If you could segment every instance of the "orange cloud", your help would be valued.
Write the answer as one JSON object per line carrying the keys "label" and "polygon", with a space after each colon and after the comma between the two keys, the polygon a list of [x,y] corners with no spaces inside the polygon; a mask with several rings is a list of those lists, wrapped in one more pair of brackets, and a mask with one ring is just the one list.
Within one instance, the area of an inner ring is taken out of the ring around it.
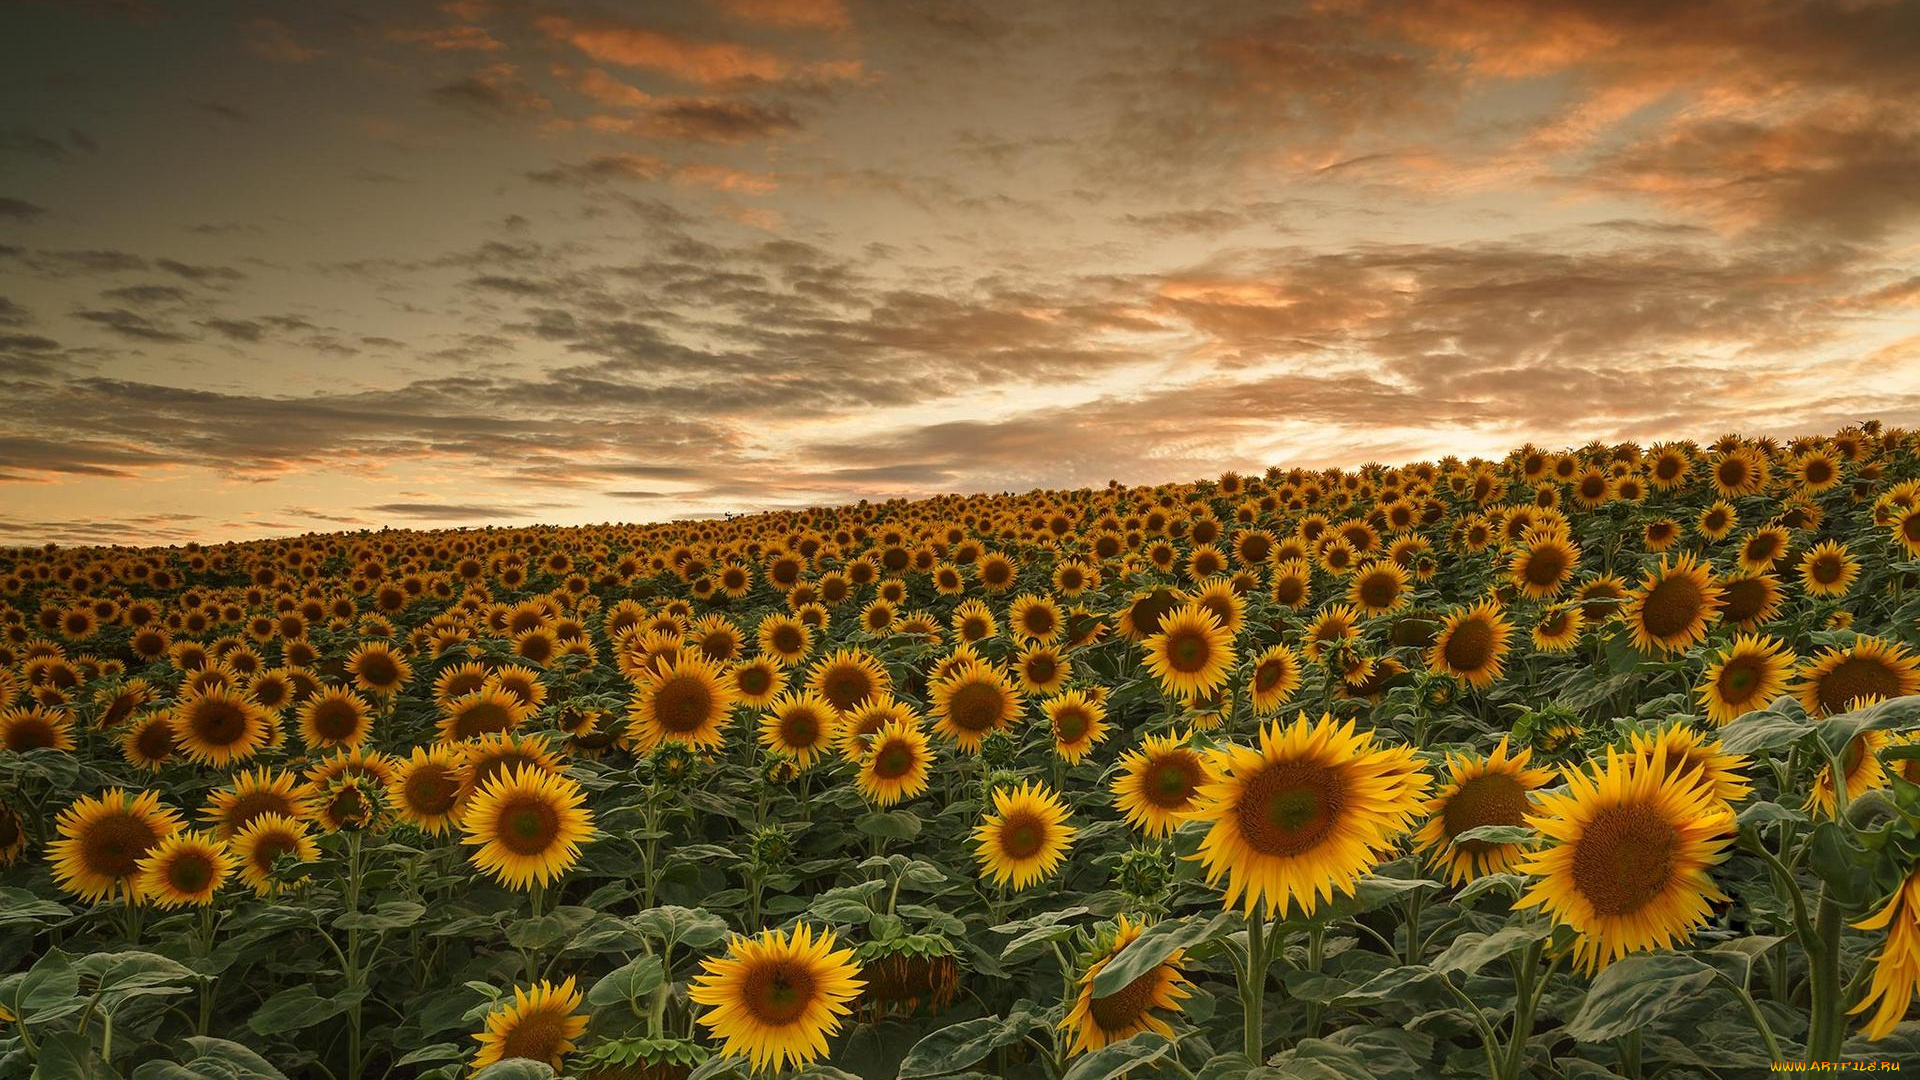
{"label": "orange cloud", "polygon": [[849,14],[842,0],[719,0],[718,6],[731,16],[742,21],[771,26],[811,28],[830,30],[845,29],[851,22]]}
{"label": "orange cloud", "polygon": [[773,54],[733,42],[696,42],[654,30],[602,23],[587,25],[563,16],[551,15],[535,19],[534,26],[553,40],[571,45],[597,61],[659,71],[687,82],[713,84],[749,79],[780,81],[790,69],[786,61]]}
{"label": "orange cloud", "polygon": [[481,27],[470,25],[461,25],[446,28],[410,29],[395,28],[387,32],[388,39],[397,42],[422,45],[434,51],[451,52],[464,51],[497,52],[506,47]]}

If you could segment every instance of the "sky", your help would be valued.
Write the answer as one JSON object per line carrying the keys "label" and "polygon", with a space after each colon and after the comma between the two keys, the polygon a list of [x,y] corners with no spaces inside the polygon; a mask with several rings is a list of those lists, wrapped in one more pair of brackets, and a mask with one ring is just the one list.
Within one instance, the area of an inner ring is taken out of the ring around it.
{"label": "sky", "polygon": [[26,3],[0,15],[0,544],[217,541],[365,527],[647,521],[900,496],[1183,480],[1279,465],[1346,466],[1610,441],[1829,431],[1866,418],[1920,426],[1920,4],[1910,0],[1193,0],[1179,4],[1023,0],[333,1]]}

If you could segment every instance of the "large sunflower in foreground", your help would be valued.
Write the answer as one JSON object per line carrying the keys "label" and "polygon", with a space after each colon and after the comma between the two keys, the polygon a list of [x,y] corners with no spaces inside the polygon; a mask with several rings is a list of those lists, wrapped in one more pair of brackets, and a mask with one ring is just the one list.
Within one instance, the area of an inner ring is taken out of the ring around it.
{"label": "large sunflower in foreground", "polygon": [[1183,700],[1192,700],[1212,694],[1226,682],[1235,659],[1232,637],[1212,611],[1196,603],[1187,603],[1169,613],[1160,621],[1158,631],[1145,639],[1146,665],[1166,693]]}
{"label": "large sunflower in foreground", "polygon": [[1303,711],[1292,725],[1272,724],[1260,732],[1259,747],[1226,747],[1215,754],[1221,777],[1203,787],[1190,818],[1210,824],[1195,857],[1204,863],[1209,885],[1226,878],[1224,902],[1229,908],[1242,901],[1249,915],[1264,901],[1271,912],[1283,913],[1293,908],[1308,916],[1337,890],[1350,895],[1358,879],[1392,849],[1422,806],[1430,778],[1413,766],[1405,753],[1376,747],[1371,732],[1356,733],[1354,721],[1339,725],[1329,715],[1311,722]]}
{"label": "large sunflower in foreground", "polygon": [[1179,738],[1149,734],[1138,749],[1127,752],[1118,762],[1118,773],[1110,788],[1115,797],[1115,804],[1130,825],[1150,837],[1161,838],[1171,833],[1191,808],[1200,789],[1216,777],[1206,757]]}
{"label": "large sunflower in foreground", "polygon": [[478,847],[472,856],[473,864],[510,887],[518,889],[550,884],[578,862],[581,845],[595,836],[592,812],[584,808],[585,794],[571,779],[521,767],[494,777],[473,796],[462,815],[463,843]]}
{"label": "large sunflower in foreground", "polygon": [[862,793],[876,805],[886,807],[923,793],[928,787],[933,755],[926,738],[917,725],[909,721],[896,721],[885,724],[870,736],[867,748],[860,760],[856,782]]}
{"label": "large sunflower in foreground", "polygon": [[641,678],[633,705],[628,729],[640,751],[649,753],[663,742],[681,742],[700,749],[716,749],[724,743],[726,735],[723,725],[736,698],[731,681],[723,678],[719,666],[696,650],[684,650],[671,660],[664,661]]}
{"label": "large sunflower in foreground", "polygon": [[1055,792],[1043,785],[1030,781],[1018,787],[997,789],[993,794],[993,809],[974,830],[975,850],[983,877],[990,877],[998,884],[1020,889],[1053,873],[1064,859],[1077,830],[1067,823],[1068,811]]}
{"label": "large sunflower in foreground", "polygon": [[1726,724],[1749,712],[1765,708],[1786,689],[1788,679],[1796,662],[1795,654],[1780,641],[1768,635],[1745,634],[1736,638],[1705,671],[1696,692],[1702,699],[1709,718],[1718,724]]}
{"label": "large sunflower in foreground", "polygon": [[144,898],[163,907],[204,906],[212,903],[215,894],[234,872],[234,862],[226,843],[208,834],[183,830],[163,839],[140,860],[137,887]]}
{"label": "large sunflower in foreground", "polygon": [[249,759],[269,744],[272,733],[269,728],[276,723],[265,709],[238,691],[225,688],[213,688],[180,700],[171,716],[175,741],[182,754],[194,762],[222,766]]}
{"label": "large sunflower in foreground", "polygon": [[1511,755],[1505,736],[1490,756],[1483,757],[1461,754],[1448,754],[1449,778],[1427,805],[1428,821],[1414,836],[1414,850],[1424,854],[1429,864],[1446,870],[1450,882],[1457,885],[1487,874],[1509,871],[1524,857],[1526,849],[1522,844],[1456,839],[1462,833],[1485,826],[1523,826],[1532,807],[1531,793],[1554,782],[1552,769],[1529,768],[1530,748]]}
{"label": "large sunflower in foreground", "polygon": [[513,1001],[487,1014],[482,1031],[473,1036],[480,1045],[471,1064],[475,1073],[497,1062],[517,1058],[541,1062],[557,1070],[576,1039],[586,1031],[588,1017],[576,1014],[584,1000],[570,977],[557,986],[544,980],[529,989],[515,988]]}
{"label": "large sunflower in foreground", "polygon": [[161,806],[159,792],[147,791],[133,796],[121,789],[111,789],[96,796],[83,797],[61,812],[56,820],[58,836],[46,846],[46,856],[57,884],[85,901],[96,901],[118,894],[136,900],[139,862],[161,842],[185,827],[175,810]]}
{"label": "large sunflower in foreground", "polygon": [[1856,699],[1891,699],[1920,693],[1920,663],[1903,643],[1862,635],[1846,646],[1828,648],[1809,660],[1803,660],[1797,672],[1798,680],[1791,690],[1810,714],[1819,717],[1845,712]]}
{"label": "large sunflower in foreground", "polygon": [[1499,605],[1492,601],[1484,601],[1473,607],[1457,611],[1447,617],[1427,655],[1429,669],[1435,673],[1455,676],[1478,688],[1490,687],[1501,675],[1512,627],[1506,620]]}
{"label": "large sunflower in foreground", "polygon": [[1658,567],[1647,572],[1640,587],[1630,594],[1624,613],[1635,648],[1644,653],[1683,651],[1703,639],[1722,606],[1722,591],[1707,566],[1688,554],[1670,564],[1664,557]]}
{"label": "large sunflower in foreground", "polygon": [[1710,868],[1724,860],[1735,833],[1734,813],[1695,775],[1668,771],[1662,749],[1648,762],[1610,750],[1606,764],[1595,776],[1578,770],[1566,773],[1566,793],[1540,796],[1540,808],[1531,820],[1551,845],[1529,856],[1522,871],[1540,878],[1514,906],[1541,907],[1557,922],[1576,930],[1575,962],[1591,973],[1631,952],[1670,947],[1684,940],[1710,916],[1711,904],[1725,898],[1710,876]]}
{"label": "large sunflower in foreground", "polygon": [[1069,1054],[1087,1053],[1147,1030],[1171,1038],[1173,1031],[1153,1010],[1179,1011],[1179,1001],[1192,996],[1179,966],[1185,952],[1179,949],[1114,993],[1097,998],[1093,992],[1094,982],[1108,964],[1145,931],[1146,924],[1133,922],[1123,913],[1112,931],[1101,934],[1094,945],[1093,958],[1080,977],[1076,1001],[1057,1027],[1074,1034]]}
{"label": "large sunflower in foreground", "polygon": [[832,930],[815,931],[803,923],[790,933],[768,929],[753,938],[735,937],[726,956],[704,960],[701,973],[688,986],[688,1000],[709,1009],[697,1021],[723,1041],[721,1052],[726,1057],[746,1056],[756,1070],[806,1064],[826,1054],[828,1036],[836,1033],[865,984],[851,949],[836,949],[838,942]]}

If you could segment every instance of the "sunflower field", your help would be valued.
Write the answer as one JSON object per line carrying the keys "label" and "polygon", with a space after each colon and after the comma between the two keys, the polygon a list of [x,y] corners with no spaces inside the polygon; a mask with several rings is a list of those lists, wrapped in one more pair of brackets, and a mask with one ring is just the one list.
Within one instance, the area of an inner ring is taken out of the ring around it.
{"label": "sunflower field", "polygon": [[1920,691],[1920,434],[1866,423],[1829,436],[1518,450],[1502,458],[1224,476],[1196,483],[930,498],[662,524],[347,533],[207,546],[0,550],[0,1077],[155,1080],[845,1077],[910,1080],[1190,1080],[1714,1078],[1899,1066],[1920,1040]]}

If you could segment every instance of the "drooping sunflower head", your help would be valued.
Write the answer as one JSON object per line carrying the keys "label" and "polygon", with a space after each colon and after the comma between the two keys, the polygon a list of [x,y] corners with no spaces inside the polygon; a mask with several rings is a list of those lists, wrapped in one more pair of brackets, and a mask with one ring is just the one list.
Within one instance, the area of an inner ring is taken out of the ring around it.
{"label": "drooping sunflower head", "polygon": [[1302,712],[1291,726],[1273,724],[1262,730],[1258,747],[1229,747],[1215,753],[1220,776],[1201,790],[1198,805],[1186,816],[1209,824],[1196,858],[1203,862],[1210,885],[1226,878],[1224,901],[1229,908],[1242,900],[1249,914],[1264,901],[1269,911],[1310,914],[1337,891],[1351,894],[1359,877],[1373,867],[1398,841],[1422,806],[1429,780],[1408,755],[1376,747],[1371,733],[1356,733],[1352,720],[1343,725],[1326,716],[1312,722]]}
{"label": "drooping sunflower head", "polygon": [[577,1014],[584,1000],[571,977],[556,985],[544,980],[528,988],[515,987],[513,1000],[486,1014],[483,1029],[473,1037],[480,1044],[471,1066],[475,1073],[495,1063],[516,1058],[541,1062],[558,1071],[576,1039],[586,1032],[588,1017]]}
{"label": "drooping sunflower head", "polygon": [[133,795],[121,789],[110,789],[95,796],[82,797],[60,813],[56,820],[57,837],[47,845],[46,854],[55,879],[62,889],[90,902],[118,895],[136,901],[140,895],[136,882],[140,861],[163,840],[185,827],[175,810],[161,806],[159,792],[148,791]]}
{"label": "drooping sunflower head", "polygon": [[578,862],[582,846],[596,835],[592,812],[585,807],[585,793],[571,779],[522,766],[492,778],[477,791],[468,803],[461,818],[463,843],[478,848],[470,857],[475,866],[513,889],[528,889],[534,884],[549,885]]}
{"label": "drooping sunflower head", "polygon": [[1591,973],[1631,952],[1670,947],[1687,939],[1710,915],[1712,903],[1725,898],[1710,876],[1710,868],[1724,860],[1735,833],[1734,813],[1707,785],[1697,782],[1698,772],[1680,773],[1667,769],[1663,747],[1656,746],[1652,759],[1640,760],[1610,750],[1605,765],[1594,771],[1568,770],[1565,794],[1539,795],[1539,808],[1531,819],[1548,844],[1528,857],[1521,870],[1539,878],[1514,906],[1543,908],[1556,922],[1576,930],[1575,962]]}
{"label": "drooping sunflower head", "polygon": [[828,1037],[837,1032],[865,985],[851,949],[841,949],[834,933],[801,924],[791,932],[768,930],[752,938],[734,937],[725,956],[703,960],[702,973],[689,984],[688,1000],[707,1009],[697,1021],[723,1042],[721,1053],[728,1057],[747,1057],[755,1070],[806,1064],[826,1054]]}
{"label": "drooping sunflower head", "polygon": [[1180,1011],[1180,1002],[1192,996],[1180,967],[1185,950],[1175,950],[1161,962],[1112,993],[1097,997],[1094,992],[1096,979],[1119,954],[1143,934],[1148,924],[1134,922],[1123,913],[1111,928],[1103,929],[1096,939],[1078,981],[1078,996],[1058,1027],[1074,1034],[1069,1053],[1075,1055],[1094,1051],[1147,1030],[1171,1038],[1172,1028],[1156,1013]]}
{"label": "drooping sunflower head", "polygon": [[1067,823],[1068,811],[1056,793],[1044,785],[1029,781],[1014,788],[1000,788],[993,792],[993,809],[974,830],[975,852],[983,877],[990,877],[999,885],[1021,889],[1052,874],[1063,862],[1077,829]]}
{"label": "drooping sunflower head", "polygon": [[1527,850],[1526,844],[1456,839],[1467,831],[1488,826],[1524,826],[1532,808],[1531,793],[1554,782],[1553,770],[1529,767],[1530,748],[1512,754],[1504,737],[1489,756],[1449,755],[1450,778],[1427,805],[1429,820],[1414,836],[1414,850],[1424,854],[1429,864],[1446,871],[1449,881],[1457,885],[1487,874],[1508,871],[1518,864]]}
{"label": "drooping sunflower head", "polygon": [[[1839,758],[1848,800],[1858,798],[1863,792],[1886,788],[1889,784],[1888,772],[1878,756],[1894,739],[1893,733],[1882,730],[1869,730],[1853,737]],[[1838,801],[1838,785],[1832,765],[1820,767],[1804,806],[1806,810],[1828,817],[1834,816]],[[1849,706],[1860,709],[1878,702],[1874,699],[1858,699]]]}
{"label": "drooping sunflower head", "polygon": [[995,665],[970,661],[931,685],[930,696],[936,720],[934,731],[968,753],[977,752],[986,735],[1007,729],[1019,714],[1023,693]]}

